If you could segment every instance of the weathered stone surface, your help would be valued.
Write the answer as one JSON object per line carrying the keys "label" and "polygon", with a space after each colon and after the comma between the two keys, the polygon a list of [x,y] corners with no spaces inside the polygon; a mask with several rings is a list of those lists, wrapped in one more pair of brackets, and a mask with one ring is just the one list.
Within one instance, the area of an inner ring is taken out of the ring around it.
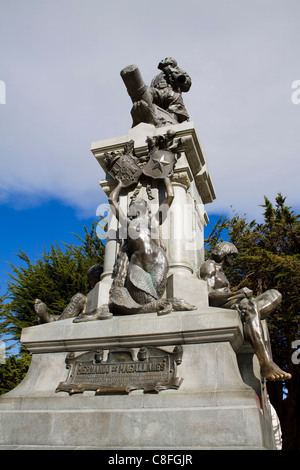
{"label": "weathered stone surface", "polygon": [[[258,371],[258,365],[251,349],[244,343],[243,328],[237,311],[208,307],[207,283],[199,279],[199,269],[204,259],[203,230],[208,220],[204,205],[213,201],[215,196],[206,161],[200,146],[193,122],[161,127],[143,123],[134,127],[124,136],[93,143],[92,151],[107,176],[100,184],[108,196],[116,184],[106,168],[105,153],[124,151],[124,147],[134,140],[134,155],[142,157],[147,154],[146,138],[164,135],[170,127],[181,141],[181,155],[176,164],[172,178],[174,193],[173,209],[162,226],[169,266],[165,296],[182,298],[197,306],[197,310],[174,312],[162,316],[155,313],[120,315],[104,320],[74,323],[72,318],[23,329],[21,341],[33,355],[30,369],[22,383],[9,393],[0,397],[0,449],[8,448],[123,449],[274,449],[275,445],[268,399]],[[57,386],[67,378],[66,358],[69,353],[79,356],[84,353],[101,349],[106,352],[112,348],[130,348],[135,355],[140,348],[155,347],[173,351],[175,346],[182,346],[182,361],[177,366],[177,377],[184,379],[177,389],[161,390],[157,393],[146,393],[142,390],[134,390],[127,394],[95,395],[95,391],[89,390],[72,395],[64,391],[56,392]],[[87,295],[86,311],[90,312],[108,303],[114,265],[120,244],[116,236],[117,220],[111,216],[105,252],[104,271],[100,280]],[[131,192],[119,196],[120,205],[125,214],[129,206]],[[153,185],[153,204],[159,204],[159,188]],[[147,187],[141,187],[142,197],[147,198]]]}
{"label": "weathered stone surface", "polygon": [[[37,326],[23,330],[22,342],[34,354],[29,372],[21,384],[9,393],[0,397],[0,446],[57,446],[108,448],[239,448],[274,448],[272,429],[269,424],[269,410],[262,390],[256,391],[243,381],[238,359],[244,353],[248,353],[243,344],[242,327],[237,312],[207,307],[190,312],[176,312],[160,317],[155,314],[122,316],[103,321],[75,324],[68,320]],[[129,347],[136,350],[142,346],[153,345],[171,350],[179,343],[183,349],[182,363],[177,367],[177,374],[184,379],[178,390],[163,390],[156,394],[148,394],[139,389],[126,395],[96,395],[91,391],[70,396],[65,392],[55,392],[57,385],[66,379],[67,375],[65,360],[67,352],[72,351],[76,354],[98,348]]]}

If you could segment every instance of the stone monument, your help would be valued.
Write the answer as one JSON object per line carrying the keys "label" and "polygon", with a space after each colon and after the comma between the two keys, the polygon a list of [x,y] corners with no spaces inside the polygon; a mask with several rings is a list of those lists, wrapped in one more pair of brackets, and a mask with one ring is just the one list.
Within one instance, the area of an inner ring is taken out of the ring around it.
{"label": "stone monument", "polygon": [[[92,287],[87,296],[77,293],[59,318],[52,318],[42,300],[36,299],[35,308],[42,324],[23,329],[21,341],[33,355],[30,369],[20,385],[0,398],[0,445],[15,448],[44,448],[153,449],[275,449],[276,445],[262,362],[244,320],[255,313],[256,326],[264,306],[255,302],[249,292],[242,292],[247,301],[235,302],[235,307],[227,306],[233,296],[219,265],[204,260],[204,228],[208,221],[205,205],[215,200],[215,192],[194,125],[190,120],[181,95],[191,88],[191,77],[179,68],[174,58],[166,58],[157,65],[160,71],[149,86],[145,85],[138,67],[134,65],[122,69],[121,74],[132,102],[132,127],[126,135],[92,143],[92,152],[107,176],[100,184],[108,198],[110,209],[103,267],[95,266],[88,272]],[[260,342],[270,355],[267,328],[259,322]],[[220,304],[212,301],[225,286],[229,290]]]}

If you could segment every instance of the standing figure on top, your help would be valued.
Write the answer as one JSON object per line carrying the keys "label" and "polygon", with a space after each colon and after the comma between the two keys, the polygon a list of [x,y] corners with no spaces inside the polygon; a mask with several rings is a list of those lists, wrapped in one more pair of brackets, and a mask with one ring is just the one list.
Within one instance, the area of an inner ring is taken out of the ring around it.
{"label": "standing figure on top", "polygon": [[191,86],[191,78],[187,73],[178,67],[175,58],[169,57],[158,63],[158,69],[162,71],[153,78],[150,87],[145,85],[137,65],[131,65],[125,68],[121,71],[121,75],[133,103],[131,113],[133,120],[132,128],[142,122],[152,124],[158,127],[181,123],[189,120],[189,116],[183,102],[182,93],[188,92]]}

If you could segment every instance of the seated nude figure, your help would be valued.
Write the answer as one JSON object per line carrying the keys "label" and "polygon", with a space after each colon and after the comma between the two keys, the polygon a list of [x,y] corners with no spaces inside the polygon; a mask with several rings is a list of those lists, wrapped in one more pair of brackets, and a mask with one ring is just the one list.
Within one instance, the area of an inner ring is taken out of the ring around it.
{"label": "seated nude figure", "polygon": [[279,368],[273,361],[265,344],[261,322],[264,319],[280,304],[282,297],[280,293],[275,289],[271,289],[256,297],[253,297],[253,292],[246,287],[233,292],[230,287],[230,283],[224,273],[224,267],[232,265],[239,252],[231,242],[221,242],[215,248],[212,254],[212,259],[207,260],[201,267],[200,272],[201,279],[206,280],[208,285],[209,299],[210,306],[232,309],[236,309],[240,314],[244,329],[245,338],[252,346],[254,351],[258,358],[262,376],[271,381],[291,379],[291,374],[287,373]]}

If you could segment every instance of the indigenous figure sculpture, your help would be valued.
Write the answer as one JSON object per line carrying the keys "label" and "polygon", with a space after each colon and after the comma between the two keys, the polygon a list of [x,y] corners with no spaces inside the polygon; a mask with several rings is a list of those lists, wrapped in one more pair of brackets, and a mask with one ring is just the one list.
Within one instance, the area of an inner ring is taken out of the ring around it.
{"label": "indigenous figure sculpture", "polygon": [[159,226],[162,219],[161,215],[165,215],[173,200],[173,190],[169,177],[164,178],[167,196],[156,214],[151,215],[147,202],[143,199],[137,197],[131,201],[127,217],[122,213],[117,200],[124,185],[121,181],[112,192],[108,200],[115,210],[116,216],[127,232],[127,241],[123,243],[115,265],[114,280],[110,294],[112,306],[112,310],[116,313],[133,313],[159,310],[162,306],[162,313],[167,313],[164,308],[171,308],[170,304],[164,300],[160,300],[165,290],[166,280],[168,269],[168,260],[159,235]]}
{"label": "indigenous figure sculpture", "polygon": [[212,259],[207,260],[200,268],[200,278],[207,281],[209,294],[209,304],[212,306],[238,310],[243,324],[245,339],[251,344],[256,355],[259,361],[262,376],[270,380],[285,380],[291,378],[291,374],[287,373],[279,368],[273,361],[264,340],[261,322],[268,315],[275,310],[280,303],[282,298],[281,294],[277,290],[273,289],[267,291],[261,295],[253,297],[253,291],[245,287],[236,291],[232,291],[228,280],[224,272],[224,267],[232,265],[238,253],[237,247],[229,242],[222,242],[217,245],[212,253]]}
{"label": "indigenous figure sculpture", "polygon": [[[105,162],[108,172],[118,184],[110,193],[109,201],[114,213],[120,224],[120,232],[123,237],[114,267],[113,278],[108,304],[101,305],[90,312],[86,312],[87,297],[79,293],[73,297],[63,313],[57,318],[49,314],[46,304],[37,299],[35,303],[35,311],[43,323],[74,317],[74,322],[82,322],[94,320],[111,318],[113,314],[128,314],[156,312],[161,315],[168,313],[174,310],[193,310],[197,307],[177,298],[163,299],[169,265],[163,242],[160,235],[160,226],[166,218],[168,210],[174,198],[174,193],[171,180],[176,162],[180,155],[178,151],[180,140],[175,141],[175,132],[170,130],[164,135],[147,138],[148,154],[139,158],[134,155],[134,141],[128,142],[123,151],[115,151],[105,154]],[[151,191],[154,179],[159,181],[161,191],[165,190],[166,196],[164,201],[160,205],[156,214],[151,214],[146,200],[138,197],[140,189],[144,184],[149,200],[153,199]],[[128,193],[135,184],[135,189],[132,194],[128,214],[124,215],[120,207],[119,198],[121,191]],[[101,276],[95,275],[95,266],[88,271],[89,280],[92,288]]]}
{"label": "indigenous figure sculpture", "polygon": [[133,127],[142,122],[153,124],[157,127],[161,127],[170,124],[175,124],[190,120],[189,116],[184,105],[182,97],[182,92],[188,92],[191,86],[191,79],[189,75],[177,66],[177,61],[170,57],[163,60],[158,64],[158,69],[162,71],[153,78],[150,87],[145,85],[137,65],[131,65],[125,68],[121,71],[121,75],[133,103],[131,113],[133,120]]}

